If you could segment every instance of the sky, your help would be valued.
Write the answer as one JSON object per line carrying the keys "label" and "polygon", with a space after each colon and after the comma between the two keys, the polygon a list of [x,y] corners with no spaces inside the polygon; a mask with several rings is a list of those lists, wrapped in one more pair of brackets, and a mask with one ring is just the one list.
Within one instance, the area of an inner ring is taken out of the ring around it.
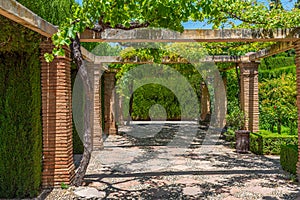
{"label": "sky", "polygon": [[[212,27],[212,25],[210,25],[205,22],[196,22],[190,21],[188,22],[182,23],[185,29],[211,29]],[[281,0],[281,2],[284,8],[288,10],[292,9],[293,8],[296,1],[297,0]],[[266,5],[270,4],[268,2],[270,1],[266,0],[259,0],[259,2],[262,2],[268,4]],[[82,1],[84,0],[74,0],[80,4],[82,4]]]}

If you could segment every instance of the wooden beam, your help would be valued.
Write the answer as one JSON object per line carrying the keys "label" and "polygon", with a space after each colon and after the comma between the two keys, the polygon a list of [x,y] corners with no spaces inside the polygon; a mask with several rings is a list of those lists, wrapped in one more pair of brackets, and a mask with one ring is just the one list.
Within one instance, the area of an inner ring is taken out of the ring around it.
{"label": "wooden beam", "polygon": [[[251,61],[259,60],[260,59],[274,55],[294,48],[294,41],[288,41],[286,42],[277,42],[276,44],[272,45],[268,48],[261,50],[255,53],[252,53],[249,57]],[[300,28],[295,28],[285,37],[287,38],[291,38],[295,37],[295,35],[299,34],[300,30]]]}
{"label": "wooden beam", "polygon": [[273,30],[259,29],[232,29],[210,30],[201,29],[199,30],[186,30],[182,33],[177,32],[164,29],[136,29],[127,31],[123,30],[115,29],[108,29],[101,33],[88,30],[81,34],[80,37],[82,42],[196,42],[254,42],[289,41],[296,41],[299,37],[299,33],[297,32],[293,34],[293,37],[286,37],[295,29],[277,29]]}
{"label": "wooden beam", "polygon": [[[274,30],[256,29],[233,29],[211,30],[186,30],[182,33],[161,29],[138,29],[127,31],[115,29],[108,29],[101,33],[98,33],[87,29],[83,34],[80,35],[82,42],[163,42],[235,42],[239,41],[244,42],[260,42],[277,41],[282,42],[272,46],[271,48],[262,50],[254,54],[250,55],[250,60],[252,61],[282,52],[293,48],[292,43],[300,38],[299,35],[299,29],[278,29]],[[0,0],[0,14],[11,20],[12,20],[44,36],[49,38],[58,31],[57,27],[49,23],[16,1],[14,0]],[[82,48],[83,57],[90,62],[96,61],[95,55]],[[236,62],[231,59],[225,60],[229,58],[223,58],[223,62]],[[215,59],[214,62],[220,62]]]}
{"label": "wooden beam", "polygon": [[[189,63],[194,64],[192,63],[211,62],[230,62],[237,63],[244,62],[248,62],[250,61],[248,56],[208,56],[206,57],[198,60],[194,60],[190,62],[188,60],[184,59],[180,59],[176,61],[168,60],[168,58],[163,58],[161,63],[164,64],[174,64],[185,63]],[[142,64],[147,64],[155,63],[152,61],[142,61],[137,57],[136,57],[129,59],[122,59],[121,57],[117,56],[95,56],[94,64],[108,63],[115,64]]]}
{"label": "wooden beam", "polygon": [[294,42],[290,41],[288,42],[279,42],[275,44],[270,46],[270,47],[259,51],[248,56],[251,61],[254,61],[267,57],[289,50],[294,48]]}
{"label": "wooden beam", "polygon": [[55,33],[57,32],[57,27],[54,26],[35,14],[31,11],[19,3],[14,0],[0,0],[0,14],[9,19],[18,23],[19,24],[24,26],[44,36],[49,38],[50,37]]}
{"label": "wooden beam", "polygon": [[88,51],[88,50],[81,46],[81,51],[84,59],[89,62],[94,63],[95,59],[95,55],[92,53]]}
{"label": "wooden beam", "polygon": [[[2,15],[7,18],[36,32],[48,38],[51,38],[53,34],[57,32],[58,28],[50,23],[46,21],[19,3],[14,0],[0,0],[0,15]],[[84,59],[85,59],[90,62],[94,62],[94,55],[82,47],[81,49]]]}
{"label": "wooden beam", "polygon": [[[138,29],[127,31],[116,29],[108,29],[103,32],[99,33],[89,30],[87,30],[80,35],[82,42],[160,42],[232,42],[254,42],[283,41],[294,41],[299,39],[299,33],[297,32],[292,35],[292,37],[286,37],[296,29],[277,29],[273,30],[259,29],[232,29],[210,30],[206,30],[202,29],[198,30],[186,30],[182,33],[177,32],[164,29]],[[16,1],[14,0],[0,0],[0,14],[18,23],[47,37],[51,37],[57,30],[57,28],[40,17]]]}

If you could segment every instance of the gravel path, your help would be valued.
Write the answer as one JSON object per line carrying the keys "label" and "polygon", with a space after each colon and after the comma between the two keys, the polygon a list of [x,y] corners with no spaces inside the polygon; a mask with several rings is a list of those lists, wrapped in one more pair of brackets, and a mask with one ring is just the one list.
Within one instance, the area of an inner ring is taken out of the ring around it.
{"label": "gravel path", "polygon": [[[251,153],[245,154],[238,154],[222,140],[218,140],[215,145],[204,143],[208,133],[195,124],[161,124],[137,125],[120,127],[118,135],[107,137],[105,141],[105,150],[97,152],[93,152],[91,161],[86,175],[84,187],[76,188],[72,187],[66,190],[56,189],[50,193],[47,199],[144,199],[244,199],[264,199],[268,200],[285,199],[300,199],[300,187],[291,181],[292,177],[281,169],[278,156],[259,156]],[[82,193],[90,194],[89,197],[84,198]]]}

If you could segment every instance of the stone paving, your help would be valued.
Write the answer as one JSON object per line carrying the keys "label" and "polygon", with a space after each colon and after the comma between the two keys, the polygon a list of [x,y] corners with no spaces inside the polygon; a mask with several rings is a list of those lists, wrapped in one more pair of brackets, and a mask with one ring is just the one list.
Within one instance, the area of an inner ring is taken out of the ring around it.
{"label": "stone paving", "polygon": [[[149,125],[137,125],[120,127],[118,135],[110,136],[105,139],[105,150],[97,152],[93,152],[91,161],[85,179],[85,186],[77,188],[72,187],[67,190],[55,190],[49,195],[48,199],[160,199],[258,199],[272,200],[281,199],[300,199],[300,186],[292,182],[293,177],[281,170],[278,156],[259,156],[251,153],[245,154],[239,154],[222,140],[218,140],[216,145],[209,144],[204,148],[204,141],[207,131],[194,124],[151,124]],[[181,133],[186,133],[190,137],[185,137]],[[179,145],[175,140],[182,141]],[[190,142],[187,146],[186,141]]]}

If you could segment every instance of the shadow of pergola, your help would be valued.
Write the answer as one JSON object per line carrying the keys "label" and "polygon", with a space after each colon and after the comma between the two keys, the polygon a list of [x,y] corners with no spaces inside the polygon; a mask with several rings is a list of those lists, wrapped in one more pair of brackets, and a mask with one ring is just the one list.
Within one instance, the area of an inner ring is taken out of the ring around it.
{"label": "shadow of pergola", "polygon": [[[171,158],[165,158],[176,160],[184,159],[194,162],[198,162],[210,163],[210,168],[200,168],[189,166],[191,168],[175,169],[168,169],[169,166],[155,171],[131,168],[132,165],[137,164],[150,163],[154,160],[159,158],[165,151],[158,151],[157,148],[164,147],[174,136],[174,132],[178,131],[178,126],[174,125],[170,127],[165,127],[153,137],[149,138],[139,138],[123,132],[119,134],[119,137],[131,143],[119,141],[116,145],[110,144],[104,148],[112,150],[115,148],[123,149],[137,148],[142,150],[131,161],[124,163],[120,162],[110,163],[102,173],[90,173],[85,176],[85,181],[88,186],[91,183],[97,182],[105,186],[102,190],[106,193],[105,199],[204,199],[211,198],[222,199],[224,194],[230,195],[232,188],[247,188],[250,183],[257,180],[264,180],[259,183],[259,187],[266,189],[279,187],[282,184],[293,184],[289,182],[288,177],[282,170],[280,166],[278,157],[272,157],[250,154],[238,154],[224,146],[224,141],[220,141],[216,144],[228,150],[221,152],[214,152],[199,154],[195,151],[201,146],[206,133],[204,129],[199,128],[193,140],[193,144],[188,147],[187,152],[173,153]],[[296,199],[300,194],[296,187],[291,187],[288,192],[274,195],[262,194],[258,197],[254,193],[248,192],[242,199]],[[131,187],[131,182],[135,182],[135,186]],[[212,182],[209,178],[214,177]]]}

